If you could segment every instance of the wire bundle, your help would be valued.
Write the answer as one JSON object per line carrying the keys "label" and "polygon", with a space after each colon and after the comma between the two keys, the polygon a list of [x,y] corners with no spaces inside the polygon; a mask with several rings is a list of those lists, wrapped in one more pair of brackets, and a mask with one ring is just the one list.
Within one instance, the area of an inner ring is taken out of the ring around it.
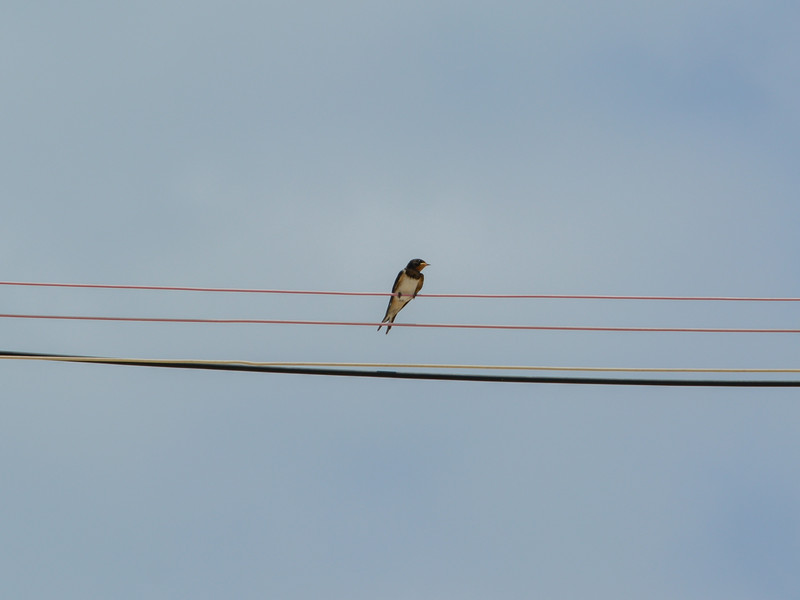
{"label": "wire bundle", "polygon": [[[39,360],[190,369],[202,369],[412,379],[528,383],[560,383],[634,385],[772,387],[800,387],[800,381],[786,380],[744,380],[722,379],[710,380],[665,378],[655,379],[608,377],[525,376],[493,373],[438,373],[385,370],[411,368],[421,369],[495,371],[562,371],[690,373],[800,373],[800,369],[735,369],[582,367],[369,363],[271,362],[120,358],[30,353],[8,351],[0,353],[0,359]],[[521,330],[536,331],[726,333],[797,334],[800,329],[786,328],[640,327],[600,326],[520,325],[430,323],[394,323],[398,327]],[[313,325],[378,326],[377,322],[328,321],[322,320],[175,318],[26,314],[0,314],[0,318],[24,319],[167,323]],[[417,297],[439,298],[615,300],[639,300],[719,302],[800,302],[799,297],[669,296],[542,294],[421,294]],[[393,294],[382,292],[365,292],[132,285],[26,282],[0,281],[0,285],[35,287],[226,293],[326,295],[339,296],[389,296]]]}

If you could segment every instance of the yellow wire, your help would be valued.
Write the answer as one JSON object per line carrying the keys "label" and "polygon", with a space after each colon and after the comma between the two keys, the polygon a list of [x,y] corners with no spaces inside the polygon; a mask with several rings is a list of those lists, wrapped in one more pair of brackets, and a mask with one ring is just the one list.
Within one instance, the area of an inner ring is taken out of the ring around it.
{"label": "yellow wire", "polygon": [[217,360],[193,359],[155,359],[104,357],[29,356],[9,355],[0,355],[0,359],[33,360],[42,360],[64,362],[97,363],[117,364],[122,363],[149,363],[215,365],[233,365],[274,367],[367,368],[407,368],[430,369],[553,371],[580,372],[642,372],[665,373],[800,373],[800,368],[675,368],[555,366],[492,365],[408,363],[325,362]]}

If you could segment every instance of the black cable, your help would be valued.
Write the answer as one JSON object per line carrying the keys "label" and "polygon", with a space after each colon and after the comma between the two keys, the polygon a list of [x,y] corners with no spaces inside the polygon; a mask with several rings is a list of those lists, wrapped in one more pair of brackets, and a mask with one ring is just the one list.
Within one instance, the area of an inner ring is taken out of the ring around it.
{"label": "black cable", "polygon": [[661,386],[682,387],[800,387],[800,381],[788,380],[743,380],[721,379],[716,380],[632,378],[540,376],[520,376],[506,375],[434,373],[387,371],[367,371],[356,369],[310,367],[269,366],[265,365],[199,363],[188,361],[130,360],[74,355],[52,354],[8,351],[0,351],[0,356],[9,357],[47,358],[52,357],[62,359],[66,362],[87,362],[112,365],[247,372],[337,376],[425,380],[514,383],[576,384],[591,385]]}

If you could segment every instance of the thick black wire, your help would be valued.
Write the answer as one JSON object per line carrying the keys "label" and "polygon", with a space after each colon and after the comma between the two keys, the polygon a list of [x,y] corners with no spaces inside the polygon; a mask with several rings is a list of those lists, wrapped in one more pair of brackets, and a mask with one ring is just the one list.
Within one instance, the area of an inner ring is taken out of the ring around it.
{"label": "thick black wire", "polygon": [[461,374],[383,371],[367,371],[355,369],[308,367],[291,367],[241,364],[219,364],[149,360],[128,361],[119,359],[85,356],[6,351],[0,351],[0,355],[7,357],[43,358],[52,357],[80,362],[90,359],[92,364],[98,364],[226,371],[315,375],[426,380],[481,382],[504,383],[533,383],[558,384],[649,386],[696,387],[800,387],[800,381],[786,380],[742,380],[722,379],[712,380],[690,379],[621,378],[599,377],[525,376],[478,374]]}

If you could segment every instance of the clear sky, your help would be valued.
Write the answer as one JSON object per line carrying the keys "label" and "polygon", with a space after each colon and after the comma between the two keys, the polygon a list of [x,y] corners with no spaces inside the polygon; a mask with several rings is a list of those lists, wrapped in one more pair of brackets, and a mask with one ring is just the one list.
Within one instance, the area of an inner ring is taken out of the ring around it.
{"label": "clear sky", "polygon": [[[800,6],[778,1],[562,2],[336,2],[24,2],[13,0],[0,6],[0,147],[2,280],[368,291],[386,291],[410,258],[425,258],[427,293],[597,294],[799,296]],[[9,598],[210,598],[453,599],[513,598],[784,599],[800,597],[799,397],[796,390],[627,388],[373,380],[0,361],[0,538],[0,595]],[[1,319],[2,350],[164,358],[669,367],[798,367],[798,335],[488,331],[395,328],[388,336],[366,327],[95,323]],[[418,299],[401,311],[397,322],[798,328],[800,306],[785,304]],[[378,321],[385,310],[385,297],[296,297],[0,287],[0,313]]]}

